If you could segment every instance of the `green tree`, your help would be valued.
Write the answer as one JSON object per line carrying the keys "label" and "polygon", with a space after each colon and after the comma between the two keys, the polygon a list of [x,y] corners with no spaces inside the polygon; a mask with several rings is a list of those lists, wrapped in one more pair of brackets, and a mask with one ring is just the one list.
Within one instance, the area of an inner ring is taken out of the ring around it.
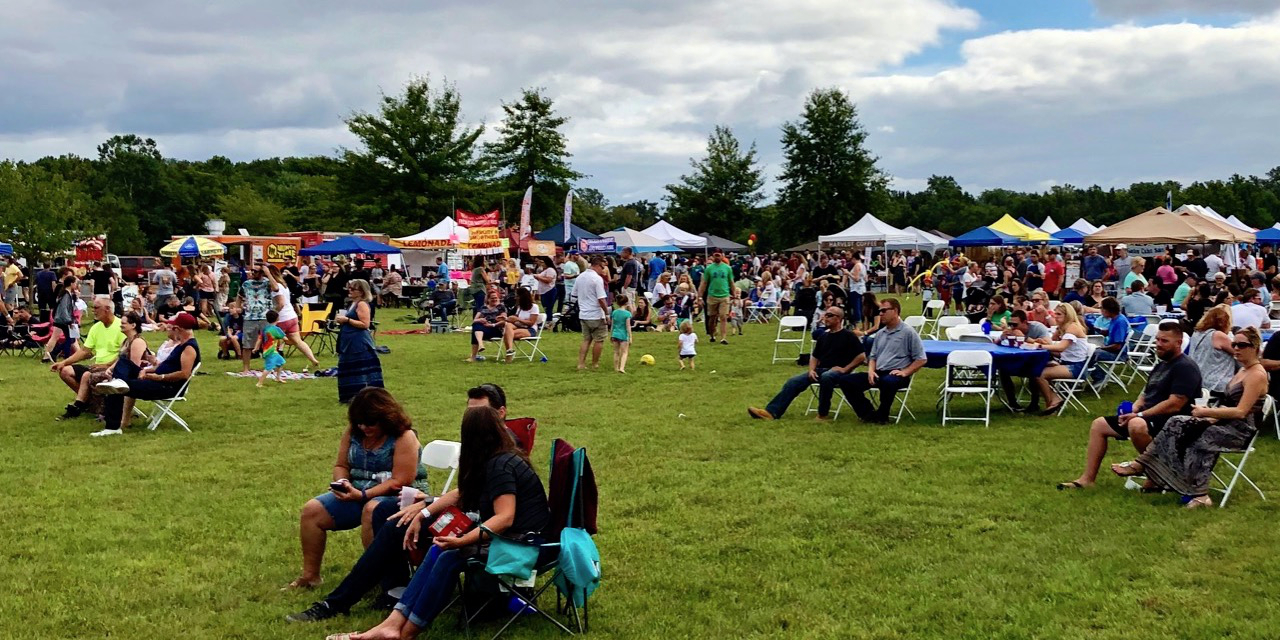
{"label": "green tree", "polygon": [[818,235],[833,233],[853,223],[864,214],[888,205],[887,176],[875,166],[877,158],[866,149],[867,134],[858,119],[856,106],[839,89],[814,90],[808,97],[800,121],[784,123],[782,139],[784,162],[779,178],[783,184],[779,192],[778,213],[782,218],[774,227],[784,236],[777,238],[784,243],[814,240]]}
{"label": "green tree", "polygon": [[249,184],[240,184],[217,198],[217,210],[229,229],[245,228],[255,235],[270,235],[290,230],[289,213],[283,206],[261,195]]}
{"label": "green tree", "polygon": [[703,231],[727,237],[753,225],[752,213],[763,198],[761,191],[764,181],[761,170],[757,164],[757,155],[754,143],[744,152],[730,128],[717,125],[707,141],[707,152],[704,158],[691,160],[693,172],[680,178],[679,183],[666,185],[668,206],[666,218],[673,224],[695,233]]}
{"label": "green tree", "polygon": [[499,139],[484,146],[488,165],[497,171],[500,197],[520,199],[527,188],[533,187],[530,219],[535,229],[550,226],[561,220],[564,196],[573,181],[587,177],[569,167],[570,156],[561,128],[568,122],[568,118],[556,114],[552,100],[542,94],[542,89],[524,89],[518,101],[502,104],[504,119],[498,127]]}
{"label": "green tree", "polygon": [[[103,210],[115,218],[110,226],[120,229],[125,237],[117,239],[109,235],[108,240],[113,250],[152,254],[175,235],[203,232],[204,222],[212,211],[218,186],[206,176],[199,176],[189,163],[168,164],[152,139],[129,134],[113,136],[98,147],[97,172],[91,190],[94,200],[107,199],[112,203]],[[132,230],[135,226],[141,237],[140,246],[134,246]],[[136,224],[130,224],[129,218],[136,220]]]}
{"label": "green tree", "polygon": [[369,225],[395,233],[416,231],[453,212],[453,206],[471,208],[477,206],[474,197],[483,193],[484,168],[476,153],[476,144],[484,129],[483,125],[468,128],[463,121],[460,95],[452,84],[445,83],[438,89],[432,89],[427,77],[411,79],[399,96],[382,95],[380,109],[375,113],[357,112],[345,121],[349,129],[361,141],[362,149],[342,149],[341,185],[357,204],[368,206],[365,217]]}
{"label": "green tree", "polygon": [[0,236],[12,244],[15,254],[33,264],[38,260],[61,256],[72,249],[76,241],[99,232],[92,224],[86,213],[86,200],[76,185],[42,167],[16,164],[10,161],[0,161]]}

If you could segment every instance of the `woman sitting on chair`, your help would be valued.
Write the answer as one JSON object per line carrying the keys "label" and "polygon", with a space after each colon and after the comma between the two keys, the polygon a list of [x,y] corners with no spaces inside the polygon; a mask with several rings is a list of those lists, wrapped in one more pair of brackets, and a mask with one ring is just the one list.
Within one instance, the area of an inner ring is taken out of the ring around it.
{"label": "woman sitting on chair", "polygon": [[[380,537],[404,530],[403,546],[406,550],[431,548],[392,612],[381,624],[366,632],[346,636],[352,640],[414,638],[436,618],[448,602],[467,558],[485,553],[484,543],[489,536],[477,527],[458,537],[437,537],[429,539],[422,529],[438,515],[449,507],[478,513],[480,523],[495,534],[539,544],[550,521],[548,502],[541,481],[505,425],[498,411],[488,406],[475,406],[467,410],[462,419],[458,488],[429,503],[418,502],[388,519],[387,523],[410,521],[408,528],[384,529]],[[306,621],[323,619],[339,613],[328,600],[291,619]]]}
{"label": "woman sitting on chair", "polygon": [[[1056,330],[1051,338],[1037,341],[1047,350],[1056,357],[1056,361],[1047,366],[1040,377],[1036,379],[1036,389],[1047,401],[1046,408],[1040,413],[1045,416],[1056,414],[1064,401],[1052,389],[1051,380],[1059,379],[1078,378],[1086,365],[1088,352],[1087,331],[1072,306],[1063,304],[1058,306],[1052,313],[1056,322]],[[1032,397],[1031,404],[1035,406],[1036,398]]]}
{"label": "woman sitting on chair", "polygon": [[503,335],[506,359],[508,363],[512,361],[516,353],[514,346],[514,341],[537,336],[541,320],[541,311],[538,305],[534,303],[531,290],[520,286],[516,291],[517,302],[515,315],[507,317],[506,323]]}

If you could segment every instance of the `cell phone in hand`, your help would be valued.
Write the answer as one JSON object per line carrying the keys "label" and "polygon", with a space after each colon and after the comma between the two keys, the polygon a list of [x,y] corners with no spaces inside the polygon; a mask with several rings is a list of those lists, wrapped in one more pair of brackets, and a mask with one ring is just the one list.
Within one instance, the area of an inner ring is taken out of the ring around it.
{"label": "cell phone in hand", "polygon": [[345,481],[340,480],[329,483],[331,490],[345,492],[346,488],[348,487],[348,483]]}

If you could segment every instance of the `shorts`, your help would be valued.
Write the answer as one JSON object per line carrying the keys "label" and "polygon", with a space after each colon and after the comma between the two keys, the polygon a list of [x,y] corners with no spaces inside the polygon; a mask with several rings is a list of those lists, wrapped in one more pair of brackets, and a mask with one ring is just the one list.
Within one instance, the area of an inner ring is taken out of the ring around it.
{"label": "shorts", "polygon": [[281,320],[277,322],[277,326],[287,335],[293,333],[298,333],[300,329],[299,320],[296,318],[288,320]]}
{"label": "shorts", "polygon": [[679,355],[680,360],[681,359],[692,359],[696,357],[696,354],[683,354],[683,353]]}
{"label": "shorts", "polygon": [[582,330],[584,341],[593,342],[602,342],[609,337],[609,330],[604,319],[596,320],[581,320]]}
{"label": "shorts", "polygon": [[621,289],[621,293],[627,296],[629,305],[634,305],[636,301],[637,292],[637,288],[633,287],[624,287]]}
{"label": "shorts", "polygon": [[73,364],[71,366],[76,381],[80,382],[85,375],[91,372],[91,368],[77,364]]}
{"label": "shorts", "polygon": [[[1117,440],[1129,440],[1129,431],[1127,426],[1120,426],[1118,416],[1111,415],[1104,418],[1107,424],[1117,435]],[[1141,418],[1147,422],[1149,436],[1153,438],[1158,434],[1163,427],[1165,423],[1171,416],[1154,416]]]}
{"label": "shorts", "polygon": [[243,328],[241,334],[241,344],[244,349],[252,349],[255,345],[258,339],[267,326],[266,320],[250,320],[246,319],[243,324]]}
{"label": "shorts", "polygon": [[277,370],[283,367],[286,361],[284,357],[279,352],[273,352],[264,359],[264,370],[268,372]]}
{"label": "shorts", "polygon": [[1071,378],[1079,378],[1086,364],[1086,361],[1078,361],[1080,362],[1068,363],[1058,363],[1062,366],[1066,367],[1071,373]]}
{"label": "shorts", "polygon": [[729,297],[707,297],[707,317],[724,318],[729,315],[731,306]]}
{"label": "shorts", "polygon": [[[332,491],[328,491],[315,497],[322,505],[335,522],[334,530],[348,530],[357,528],[361,526],[362,511],[365,505],[358,501],[342,501]],[[398,502],[398,496],[381,496],[370,500],[380,502]]]}

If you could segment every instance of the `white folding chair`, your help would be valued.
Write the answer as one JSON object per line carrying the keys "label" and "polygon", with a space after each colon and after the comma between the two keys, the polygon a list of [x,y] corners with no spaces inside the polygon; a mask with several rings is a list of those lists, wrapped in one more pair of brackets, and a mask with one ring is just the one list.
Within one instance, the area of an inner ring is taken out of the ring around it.
{"label": "white folding chair", "polygon": [[1061,415],[1069,405],[1074,405],[1087,413],[1090,411],[1077,396],[1077,392],[1089,383],[1089,370],[1093,363],[1093,359],[1096,349],[1094,345],[1086,343],[1087,353],[1080,375],[1074,378],[1056,379],[1049,381],[1055,392],[1063,398],[1057,415]]}
{"label": "white folding chair", "polygon": [[[842,390],[838,386],[833,389],[833,401],[834,407],[830,416],[832,420],[838,419],[842,406],[849,406],[852,408]],[[818,395],[820,390],[820,385],[817,383],[812,383],[809,388],[811,394],[809,400],[805,413],[806,415],[817,412]]]}
{"label": "white folding chair", "polygon": [[944,301],[940,299],[936,299],[928,301],[922,311],[922,315],[926,321],[925,327],[918,331],[922,336],[926,334],[934,339],[938,339],[937,320],[945,314],[946,310],[946,306]]}
{"label": "white folding chair", "polygon": [[747,307],[749,316],[747,322],[754,322],[762,324],[768,323],[774,316],[779,309],[778,303],[770,302],[766,302],[763,304],[752,305]]}
{"label": "white folding chair", "polygon": [[1131,370],[1129,377],[1125,381],[1126,385],[1133,382],[1140,374],[1146,376],[1153,370],[1157,360],[1154,341],[1158,330],[1158,326],[1149,324],[1144,329],[1142,333],[1130,342],[1128,365]]}
{"label": "white folding chair", "polygon": [[[994,393],[993,382],[993,358],[989,351],[959,350],[948,354],[945,371],[945,383],[942,396],[942,422],[945,426],[948,420],[956,421],[980,421],[989,427],[990,405]],[[951,416],[948,411],[951,395],[980,395],[984,401],[985,412],[983,417],[967,417]]]}
{"label": "white folding chair", "polygon": [[[908,379],[908,385],[895,394],[893,401],[898,403],[898,411],[893,416],[894,423],[900,423],[904,412],[914,421],[917,420],[913,412],[908,408],[906,403],[915,380],[916,376],[915,374]],[[875,397],[875,403],[879,404],[880,391],[878,387],[871,387],[867,393]]]}
{"label": "white folding chair", "polygon": [[923,338],[929,337],[925,332],[925,328],[928,324],[928,319],[922,315],[918,315],[916,316],[909,316],[903,319],[904,323],[909,327],[916,331]]}
{"label": "white folding chair", "polygon": [[992,344],[993,342],[992,338],[986,334],[980,333],[964,333],[959,335],[958,336],[957,341],[964,342],[968,342],[980,344]]}
{"label": "white folding chair", "polygon": [[[1103,374],[1103,380],[1095,384],[1090,376],[1090,388],[1096,396],[1100,398],[1100,392],[1108,384],[1114,382],[1127,392],[1127,386],[1120,376],[1121,370],[1129,365],[1128,355],[1123,355],[1113,360],[1106,360],[1098,359],[1090,366],[1099,368]],[[1089,344],[1094,347],[1094,353],[1103,346],[1090,339]]]}
{"label": "white folding chair", "polygon": [[[797,357],[805,352],[805,347],[807,331],[807,319],[802,316],[785,316],[780,319],[776,340],[775,338],[771,364],[781,361],[791,361],[790,357],[779,357],[778,353],[781,345],[792,345],[798,350]],[[799,338],[783,337],[785,331],[788,336],[795,334],[795,329],[799,329]]]}
{"label": "white folding chair", "polygon": [[944,316],[936,320],[935,327],[935,335],[946,335],[947,329],[969,324],[966,317],[961,316]]}
{"label": "white folding chair", "polygon": [[431,469],[446,470],[450,473],[437,495],[443,495],[449,491],[458,472],[461,449],[460,442],[441,440],[433,440],[423,448],[420,460],[421,464]]}
{"label": "white folding chair", "polygon": [[1049,300],[1047,303],[1047,307],[1050,312],[1054,311],[1062,302],[1058,300]]}
{"label": "white folding chair", "polygon": [[[186,431],[191,431],[186,421],[181,418],[173,409],[174,405],[179,402],[185,402],[185,396],[191,382],[198,372],[202,363],[197,363],[193,368],[191,375],[182,385],[174,397],[165,399],[151,401],[155,409],[147,426],[147,430],[156,430],[166,416],[169,417]],[[148,415],[135,405],[134,413],[144,419],[148,419]]]}
{"label": "white folding chair", "polygon": [[516,357],[527,360],[531,362],[538,356],[546,357],[545,353],[540,349],[540,341],[546,329],[546,318],[544,314],[539,314],[536,334],[529,337],[514,340],[513,345],[517,352]]}
{"label": "white folding chair", "polygon": [[1270,416],[1272,419],[1274,429],[1275,427],[1277,439],[1280,439],[1280,409],[1278,409],[1276,400],[1272,396],[1267,395],[1264,401],[1263,418]]}
{"label": "white folding chair", "polygon": [[[1214,470],[1211,477],[1222,487],[1215,487],[1211,485],[1210,490],[1223,494],[1218,504],[1219,508],[1224,507],[1229,499],[1238,480],[1243,479],[1255,490],[1264,501],[1266,500],[1265,493],[1243,472],[1246,462],[1255,449],[1254,445],[1259,434],[1257,432],[1245,448],[1239,450],[1222,452],[1219,456],[1218,461],[1228,466],[1231,470],[1231,477],[1230,482],[1225,482]],[[1240,455],[1238,461],[1232,459],[1227,456]]]}

